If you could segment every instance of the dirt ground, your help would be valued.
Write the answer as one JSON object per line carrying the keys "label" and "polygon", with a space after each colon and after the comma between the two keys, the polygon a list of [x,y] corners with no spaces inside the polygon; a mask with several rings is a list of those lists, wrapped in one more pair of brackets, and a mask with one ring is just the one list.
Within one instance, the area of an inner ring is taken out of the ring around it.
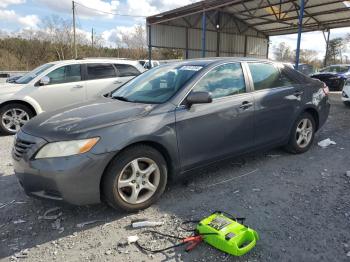
{"label": "dirt ground", "polygon": [[[146,210],[135,214],[118,213],[104,205],[78,207],[60,204],[62,215],[56,220],[39,219],[45,211],[59,204],[28,198],[18,184],[13,172],[10,154],[13,137],[0,137],[0,261],[191,261],[350,261],[350,176],[344,175],[350,168],[350,108],[346,108],[340,101],[340,92],[331,95],[332,105],[331,114],[327,123],[316,135],[315,142],[310,151],[301,155],[291,155],[279,149],[259,153],[239,159],[232,159],[192,173],[171,183],[159,202]],[[256,247],[249,253],[239,258],[228,256],[203,243],[190,253],[184,252],[184,247],[179,247],[160,254],[149,254],[142,252],[134,245],[124,245],[127,236],[138,235],[142,243],[154,248],[165,247],[169,242],[152,238],[147,234],[142,235],[140,229],[129,229],[132,220],[145,218],[156,221],[161,221],[166,224],[156,229],[162,232],[184,236],[190,234],[181,230],[179,226],[181,221],[201,218],[216,210],[222,210],[246,218],[246,224],[257,230],[261,238]],[[331,137],[337,144],[324,149],[318,146],[316,142]],[[79,228],[79,223],[94,221],[93,223]]]}

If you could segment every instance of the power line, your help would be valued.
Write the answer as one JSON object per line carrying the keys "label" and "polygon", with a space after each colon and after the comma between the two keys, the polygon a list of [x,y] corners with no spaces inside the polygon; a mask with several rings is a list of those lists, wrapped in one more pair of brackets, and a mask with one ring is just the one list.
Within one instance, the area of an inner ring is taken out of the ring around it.
{"label": "power line", "polygon": [[[82,28],[82,24],[79,17],[81,15],[78,13],[78,9],[76,7],[75,11],[76,25],[77,28]],[[76,2],[75,3],[76,5]]]}
{"label": "power line", "polygon": [[98,12],[106,14],[108,14],[116,16],[132,17],[145,18],[148,16],[135,15],[123,14],[115,13],[104,11],[89,7],[79,3],[75,2],[75,5],[79,5],[88,9]]}

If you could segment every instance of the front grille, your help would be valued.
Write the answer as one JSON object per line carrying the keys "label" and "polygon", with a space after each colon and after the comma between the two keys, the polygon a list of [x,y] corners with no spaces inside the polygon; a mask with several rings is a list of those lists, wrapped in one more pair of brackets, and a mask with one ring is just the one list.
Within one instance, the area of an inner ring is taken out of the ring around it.
{"label": "front grille", "polygon": [[17,138],[14,145],[13,152],[13,157],[17,160],[21,159],[23,156],[35,143],[19,139],[20,138]]}

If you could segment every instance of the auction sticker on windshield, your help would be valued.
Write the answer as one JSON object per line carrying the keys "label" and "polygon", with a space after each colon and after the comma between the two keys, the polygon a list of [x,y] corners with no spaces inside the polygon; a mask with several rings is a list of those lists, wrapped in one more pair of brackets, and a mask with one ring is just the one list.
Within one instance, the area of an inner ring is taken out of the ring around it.
{"label": "auction sticker on windshield", "polygon": [[194,71],[198,71],[202,69],[204,67],[200,66],[183,66],[178,70],[183,70]]}

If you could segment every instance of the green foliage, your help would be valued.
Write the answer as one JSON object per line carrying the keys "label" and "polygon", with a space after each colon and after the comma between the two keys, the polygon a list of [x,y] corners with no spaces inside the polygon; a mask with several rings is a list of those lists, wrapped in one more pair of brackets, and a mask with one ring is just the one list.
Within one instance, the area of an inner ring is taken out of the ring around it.
{"label": "green foliage", "polygon": [[[273,51],[275,58],[277,61],[294,63],[295,62],[296,50],[292,50],[292,49],[287,43],[283,42],[282,41],[279,45],[275,46],[274,45]],[[318,59],[318,55],[317,51],[313,50],[305,49],[301,49],[300,52],[300,63],[305,63],[311,65],[318,68],[321,67],[321,60]]]}
{"label": "green foliage", "polygon": [[[4,38],[0,40],[0,70],[20,70],[29,71],[42,64],[53,61],[65,59],[73,59],[72,45],[63,45],[58,48],[57,44],[51,42],[46,40],[32,39],[31,40],[18,38]],[[80,44],[78,47],[78,58],[91,57],[107,57],[137,59],[148,59],[148,53],[146,48],[129,48],[125,47],[115,48],[111,48],[100,46],[94,48],[89,45]],[[170,49],[153,49],[152,54],[152,59],[177,59],[182,58],[182,51]]]}

